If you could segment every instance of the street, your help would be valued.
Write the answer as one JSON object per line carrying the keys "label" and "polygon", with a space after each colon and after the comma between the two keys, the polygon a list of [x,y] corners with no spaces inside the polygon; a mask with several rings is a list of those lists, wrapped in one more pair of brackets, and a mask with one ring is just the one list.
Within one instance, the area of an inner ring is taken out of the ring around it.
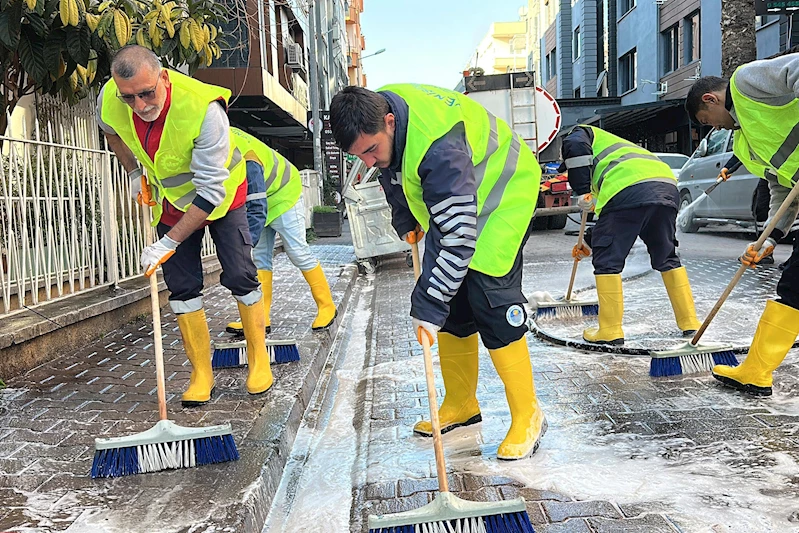
{"label": "street", "polygon": [[[181,425],[198,426],[231,421],[242,458],[238,462],[106,480],[88,478],[95,436],[128,434],[146,429],[157,419],[146,321],[135,322],[97,342],[11,380],[0,394],[0,496],[0,530],[93,532],[174,531],[365,531],[367,514],[412,509],[428,503],[437,488],[431,441],[411,434],[411,426],[428,414],[420,347],[412,336],[408,314],[413,275],[402,254],[384,259],[374,275],[354,277],[352,249],[344,239],[316,241],[312,249],[322,260],[337,302],[347,305],[331,338],[310,333],[310,295],[283,254],[276,256],[273,325],[279,337],[297,337],[302,361],[275,367],[276,387],[266,395],[250,398],[242,389],[244,372],[237,369],[217,371],[218,392],[206,408],[180,409],[179,394],[188,378],[172,316],[163,309],[170,416]],[[774,397],[756,400],[721,388],[707,373],[655,380],[648,376],[649,358],[578,351],[546,343],[528,334],[537,389],[550,426],[536,455],[518,462],[497,462],[495,453],[510,421],[501,383],[482,347],[478,394],[484,422],[443,436],[451,489],[465,499],[494,501],[523,495],[536,532],[742,532],[799,531],[799,493],[796,480],[799,431],[799,374],[795,349],[775,374]],[[625,269],[625,330],[630,346],[669,346],[681,342],[659,275],[650,271],[645,248],[638,242]],[[690,274],[700,317],[707,312],[735,269],[734,256],[750,240],[746,232],[711,230],[680,237],[680,251]],[[708,340],[746,344],[779,273],[775,265],[748,272],[706,336]],[[544,289],[559,297],[568,283],[573,236],[560,231],[534,232],[525,247],[525,294]],[[212,336],[223,338],[224,324],[236,314],[234,303],[219,285],[207,292]],[[583,323],[540,322],[539,327],[559,337],[578,337]],[[590,265],[582,263],[576,280],[578,290],[593,286]],[[777,264],[788,256],[790,246],[777,247]],[[444,391],[436,361],[439,402]]]}

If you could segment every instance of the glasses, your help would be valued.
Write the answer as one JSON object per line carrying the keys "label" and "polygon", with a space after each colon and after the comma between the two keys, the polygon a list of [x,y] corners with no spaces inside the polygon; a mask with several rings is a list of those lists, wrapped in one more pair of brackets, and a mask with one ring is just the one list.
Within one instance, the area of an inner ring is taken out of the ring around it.
{"label": "glasses", "polygon": [[129,105],[133,106],[137,97],[145,102],[150,102],[155,99],[156,91],[161,78],[159,74],[156,84],[152,89],[136,94],[120,94],[118,91],[116,96],[122,101]]}

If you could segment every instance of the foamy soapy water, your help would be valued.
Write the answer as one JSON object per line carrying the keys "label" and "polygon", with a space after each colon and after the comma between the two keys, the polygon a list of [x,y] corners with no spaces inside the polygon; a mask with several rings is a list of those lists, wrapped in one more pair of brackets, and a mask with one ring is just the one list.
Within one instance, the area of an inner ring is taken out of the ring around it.
{"label": "foamy soapy water", "polygon": [[708,196],[704,191],[697,199],[693,201],[687,206],[681,209],[677,217],[677,224],[681,225],[686,223],[690,215],[692,215],[693,211],[698,204],[702,202],[706,198],[708,198]]}

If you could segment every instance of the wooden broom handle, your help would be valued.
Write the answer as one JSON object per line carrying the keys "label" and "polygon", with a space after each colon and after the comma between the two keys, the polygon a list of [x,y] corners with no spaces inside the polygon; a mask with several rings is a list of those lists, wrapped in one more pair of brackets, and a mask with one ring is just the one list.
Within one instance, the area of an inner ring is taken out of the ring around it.
{"label": "wooden broom handle", "polygon": [[[696,346],[704,333],[726,300],[745,272],[749,267],[742,263],[734,276],[699,329],[691,340],[690,344]],[[799,194],[799,182],[792,187],[790,192],[781,205],[754,245],[755,249],[758,251],[769,237],[779,221]]]}
{"label": "wooden broom handle", "polygon": [[[565,298],[565,301],[570,301],[571,299],[573,289],[577,271],[579,260],[575,258],[568,288]],[[584,234],[587,221],[588,212],[583,210],[582,214],[580,227],[578,237],[577,247],[580,248],[583,243]]]}
{"label": "wooden broom handle", "polygon": [[[155,353],[157,381],[157,393],[159,408],[159,420],[167,420],[167,411],[165,389],[164,358],[163,353],[159,296],[157,274],[157,269],[149,278],[151,307],[153,322],[153,341]],[[144,205],[140,208],[146,247],[153,243],[152,230],[150,223],[150,210],[148,206]]]}
{"label": "wooden broom handle", "polygon": [[[439,492],[448,492],[448,484],[443,446],[438,411],[430,342],[426,334],[421,335],[424,360],[426,382],[431,422],[439,488]],[[420,268],[418,245],[417,243],[411,243],[411,249],[415,281],[419,278],[421,273]]]}

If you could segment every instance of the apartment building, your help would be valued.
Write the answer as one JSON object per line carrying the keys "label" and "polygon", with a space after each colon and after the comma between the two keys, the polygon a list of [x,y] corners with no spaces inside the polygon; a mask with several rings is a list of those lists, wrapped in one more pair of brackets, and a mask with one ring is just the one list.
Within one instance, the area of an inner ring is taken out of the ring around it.
{"label": "apartment building", "polygon": [[[487,75],[526,71],[528,66],[528,51],[527,22],[523,17],[520,21],[506,22],[495,22],[490,25],[489,29],[470,58],[464,70],[478,70]],[[527,9],[523,7],[520,11],[520,16],[526,17]]]}
{"label": "apartment building", "polygon": [[[315,46],[319,88],[319,107],[326,110],[333,94],[348,83],[347,66],[347,20],[350,4],[347,0],[315,0],[311,3],[292,0],[224,0],[230,9],[231,19],[223,26],[229,48],[208,68],[199,70],[194,76],[200,80],[230,88],[233,93],[229,115],[232,124],[251,133],[285,155],[300,168],[313,167],[313,150],[308,124],[311,117],[309,55],[311,46]],[[314,18],[316,39],[310,39],[309,9]]]}
{"label": "apartment building", "polygon": [[[536,6],[537,23],[528,23],[529,40],[539,39],[539,54],[530,54],[530,65],[540,70],[543,86],[558,99],[564,115],[562,134],[576,123],[589,123],[602,127],[654,150],[691,153],[702,134],[690,125],[682,107],[691,83],[701,75],[721,75],[721,0],[528,0],[528,16]],[[768,57],[799,41],[799,29],[788,38],[789,20],[784,16],[757,17],[757,57]],[[557,147],[553,146],[548,156],[557,158]]]}
{"label": "apartment building", "polygon": [[348,45],[347,52],[347,68],[348,84],[362,87],[366,87],[366,77],[363,71],[361,58],[362,59],[363,52],[366,48],[365,39],[361,31],[360,15],[364,10],[364,0],[350,0],[346,16],[346,33]]}

